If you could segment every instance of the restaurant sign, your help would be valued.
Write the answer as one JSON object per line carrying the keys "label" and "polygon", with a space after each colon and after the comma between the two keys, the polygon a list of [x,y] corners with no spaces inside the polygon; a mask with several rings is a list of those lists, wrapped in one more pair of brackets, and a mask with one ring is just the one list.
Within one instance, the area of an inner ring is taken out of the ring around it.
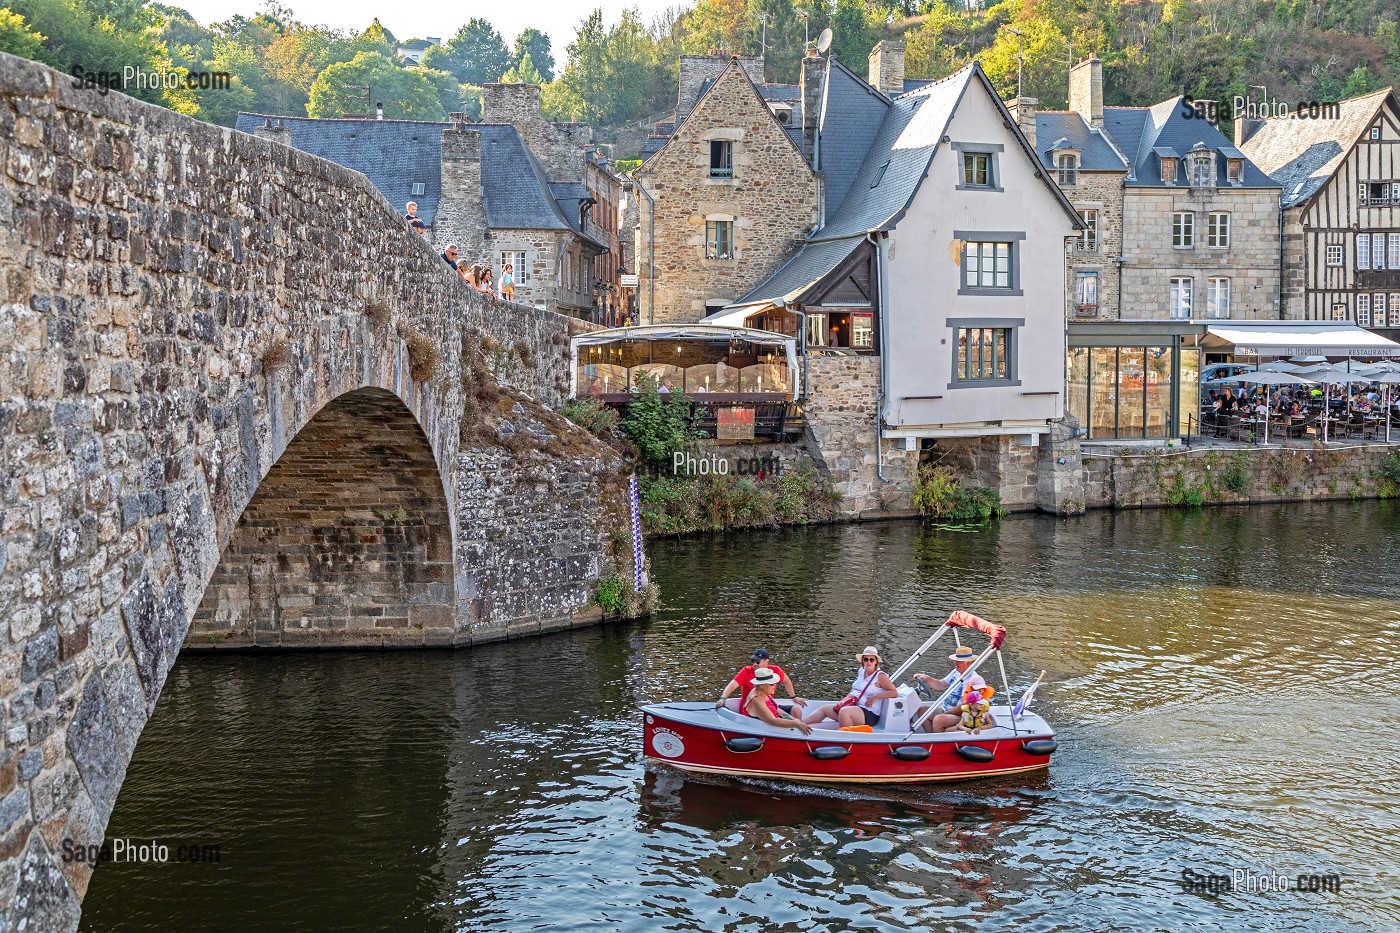
{"label": "restaurant sign", "polygon": [[1318,355],[1375,358],[1379,351],[1377,347],[1317,346],[1251,345],[1236,344],[1234,351],[1235,355],[1250,355],[1284,357]]}
{"label": "restaurant sign", "polygon": [[728,407],[718,409],[717,413],[716,440],[754,440],[755,410],[750,407]]}
{"label": "restaurant sign", "polygon": [[638,287],[638,274],[622,274],[619,279],[619,285],[622,287]]}

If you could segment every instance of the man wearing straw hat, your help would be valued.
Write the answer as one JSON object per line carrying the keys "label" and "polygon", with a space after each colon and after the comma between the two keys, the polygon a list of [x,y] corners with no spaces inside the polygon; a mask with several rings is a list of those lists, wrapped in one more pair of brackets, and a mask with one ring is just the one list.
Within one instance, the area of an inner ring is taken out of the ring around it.
{"label": "man wearing straw hat", "polygon": [[956,727],[961,722],[961,716],[956,710],[967,690],[979,690],[986,685],[984,679],[975,671],[968,671],[976,657],[976,653],[969,646],[960,646],[949,657],[955,667],[942,680],[919,672],[914,676],[940,695],[952,683],[959,683],[958,689],[949,692],[943,703],[943,711],[925,721],[923,728],[930,732],[943,732]]}

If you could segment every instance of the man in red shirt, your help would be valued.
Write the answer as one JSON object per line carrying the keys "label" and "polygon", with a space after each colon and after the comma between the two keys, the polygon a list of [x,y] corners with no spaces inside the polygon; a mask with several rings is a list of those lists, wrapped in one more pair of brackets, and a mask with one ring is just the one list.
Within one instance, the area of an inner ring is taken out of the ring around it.
{"label": "man in red shirt", "polygon": [[806,700],[797,696],[791,680],[779,666],[770,663],[770,654],[765,648],[758,648],[752,654],[751,663],[740,670],[725,688],[715,705],[720,708],[735,690],[741,690],[739,710],[746,715],[747,702],[753,687],[754,676],[760,670],[769,669],[778,676],[797,707],[805,707]]}

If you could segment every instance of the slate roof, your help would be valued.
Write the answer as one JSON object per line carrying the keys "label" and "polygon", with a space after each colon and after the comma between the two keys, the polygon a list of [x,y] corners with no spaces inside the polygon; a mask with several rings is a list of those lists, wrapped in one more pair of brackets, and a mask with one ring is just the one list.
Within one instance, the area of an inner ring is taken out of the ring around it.
{"label": "slate roof", "polygon": [[[364,174],[398,211],[410,199],[419,204],[418,216],[431,225],[440,200],[441,190],[440,159],[440,132],[451,124],[418,121],[347,119],[316,119],[240,112],[235,120],[235,130],[251,134],[268,119],[278,120],[291,129],[293,147]],[[412,184],[422,182],[425,186],[423,195],[412,195]]]}
{"label": "slate roof", "polygon": [[1037,157],[1045,168],[1054,169],[1053,150],[1062,146],[1080,150],[1080,168],[1085,171],[1115,171],[1126,172],[1128,166],[1107,136],[1099,129],[1091,127],[1076,111],[1043,111],[1036,114]]}
{"label": "slate roof", "polygon": [[[1222,150],[1233,148],[1231,142],[1210,122],[1197,116],[1181,97],[1174,97],[1147,108],[1104,107],[1104,129],[1118,148],[1133,164],[1133,173],[1124,183],[1129,187],[1166,187],[1161,175],[1161,157],[1182,158],[1201,142],[1216,154],[1218,180],[1226,178],[1226,155]],[[1277,188],[1281,186],[1251,161],[1246,158],[1241,188]],[[1186,165],[1178,164],[1176,184],[1184,187],[1186,180]]]}
{"label": "slate roof", "polygon": [[890,100],[831,56],[829,60],[819,121],[820,140],[818,158],[825,180],[825,211],[828,216],[834,216],[841,206],[890,107]]}
{"label": "slate roof", "polygon": [[1282,199],[1284,207],[1291,207],[1309,199],[1331,178],[1347,154],[1370,126],[1392,90],[1388,88],[1339,103],[1337,117],[1324,119],[1300,119],[1295,115],[1267,119],[1241,147],[1249,158],[1283,187]]}
{"label": "slate roof", "polygon": [[[250,134],[268,119],[279,120],[291,129],[293,147],[363,173],[398,210],[410,199],[419,202],[419,216],[431,225],[441,200],[441,132],[452,124],[401,120],[320,119],[239,113],[234,128]],[[576,200],[570,208],[571,191],[556,196],[542,168],[512,125],[500,124],[472,124],[481,134],[482,187],[488,226],[494,229],[524,229],[578,232]],[[424,195],[411,195],[414,182],[425,183]],[[555,199],[563,196],[564,207]]]}
{"label": "slate roof", "polygon": [[762,97],[766,100],[800,103],[801,95],[800,85],[772,84],[756,85]]}
{"label": "slate roof", "polygon": [[864,234],[841,239],[810,242],[806,243],[785,263],[766,279],[734,302],[729,307],[773,301],[780,298],[791,300],[814,284],[848,257],[865,239]]}

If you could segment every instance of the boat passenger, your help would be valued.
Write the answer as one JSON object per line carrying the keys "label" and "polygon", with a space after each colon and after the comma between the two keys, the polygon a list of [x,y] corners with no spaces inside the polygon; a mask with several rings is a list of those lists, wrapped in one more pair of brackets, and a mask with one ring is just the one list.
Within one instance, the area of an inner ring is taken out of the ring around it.
{"label": "boat passenger", "polygon": [[837,703],[824,705],[805,717],[806,723],[817,723],[827,719],[836,720],[842,727],[861,726],[875,726],[883,713],[887,700],[898,696],[898,692],[890,678],[879,666],[881,659],[875,646],[868,646],[856,659],[861,665],[861,670],[857,675],[847,696]]}
{"label": "boat passenger", "polygon": [[716,708],[721,707],[735,690],[741,690],[739,710],[744,713],[752,689],[755,675],[762,670],[770,670],[775,672],[798,708],[805,706],[806,700],[797,696],[792,681],[779,665],[772,664],[768,650],[760,647],[755,650],[751,656],[751,663],[740,670],[724,689],[720,697],[716,702]]}
{"label": "boat passenger", "polygon": [[753,687],[743,710],[745,714],[758,719],[772,726],[783,728],[796,728],[804,735],[809,735],[813,729],[800,718],[796,718],[780,709],[774,699],[774,694],[780,679],[776,672],[770,669],[760,669],[754,676]]}
{"label": "boat passenger", "polygon": [[[943,732],[959,727],[962,717],[958,709],[967,690],[979,690],[987,684],[980,674],[969,670],[977,655],[969,646],[960,646],[949,657],[955,668],[941,679],[919,672],[914,676],[940,694],[952,683],[959,682],[959,688],[949,692],[942,705],[942,712],[937,713],[925,720],[921,729],[930,732]],[[996,725],[993,720],[989,725]]]}

